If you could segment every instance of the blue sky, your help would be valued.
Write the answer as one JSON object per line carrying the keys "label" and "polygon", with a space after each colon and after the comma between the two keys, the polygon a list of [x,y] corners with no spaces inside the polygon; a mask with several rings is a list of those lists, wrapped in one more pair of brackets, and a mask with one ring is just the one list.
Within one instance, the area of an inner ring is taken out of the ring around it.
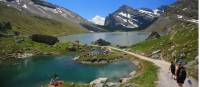
{"label": "blue sky", "polygon": [[154,9],[162,5],[167,5],[172,3],[176,1],[177,0],[49,0],[47,1],[57,5],[64,7],[72,11],[89,20],[90,19],[97,15],[104,17],[105,17],[110,13],[114,12],[116,10],[121,6],[123,5],[127,5],[134,8],[139,8],[144,7]]}

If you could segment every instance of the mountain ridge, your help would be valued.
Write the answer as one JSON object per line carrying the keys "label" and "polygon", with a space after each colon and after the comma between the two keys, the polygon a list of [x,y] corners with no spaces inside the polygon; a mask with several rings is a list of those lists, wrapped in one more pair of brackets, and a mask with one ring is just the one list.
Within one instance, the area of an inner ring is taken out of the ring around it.
{"label": "mountain ridge", "polygon": [[8,7],[9,6],[17,9],[20,11],[25,12],[29,15],[34,15],[50,19],[62,22],[69,22],[73,23],[73,24],[81,27],[82,28],[83,28],[87,29],[88,28],[81,25],[83,24],[91,27],[93,27],[87,30],[96,31],[104,31],[104,29],[102,29],[96,26],[90,22],[79,15],[73,12],[66,8],[59,6],[53,4],[48,2],[45,0],[2,0],[2,2],[6,3]]}
{"label": "mountain ridge", "polygon": [[198,3],[198,0],[180,0],[171,5],[166,9],[164,14],[155,21],[155,22],[143,31],[148,32],[156,31],[157,32],[168,33],[170,32],[172,28],[171,26],[175,25],[177,22],[178,21],[187,21],[195,23],[196,22],[197,24],[198,16],[198,5],[195,3]]}
{"label": "mountain ridge", "polygon": [[156,9],[154,10],[146,8],[140,8],[136,9],[131,7],[127,5],[122,5],[119,9],[112,13],[107,16],[105,22],[104,26],[106,26],[112,28],[119,28],[117,27],[124,29],[125,29],[129,28],[133,30],[136,29],[143,29],[147,27],[155,21],[163,12],[162,10]]}
{"label": "mountain ridge", "polygon": [[8,6],[4,3],[0,3],[0,23],[3,22],[7,22],[10,24],[11,24],[12,29],[9,30],[5,32],[1,30],[0,31],[0,35],[3,36],[15,36],[15,33],[19,34],[21,36],[28,36],[34,34],[41,34],[57,36],[64,35],[75,34],[80,33],[87,32],[89,31],[80,27],[80,26],[70,22],[66,21],[67,22],[62,22],[46,18],[38,16],[32,15],[28,15],[27,13],[23,12],[20,11],[12,7]]}

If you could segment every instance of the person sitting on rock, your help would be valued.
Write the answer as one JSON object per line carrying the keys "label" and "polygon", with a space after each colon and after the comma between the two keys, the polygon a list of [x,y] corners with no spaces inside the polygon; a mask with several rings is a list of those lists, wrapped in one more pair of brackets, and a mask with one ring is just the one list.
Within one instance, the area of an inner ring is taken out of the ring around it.
{"label": "person sitting on rock", "polygon": [[50,82],[50,85],[57,86],[59,86],[63,84],[63,82],[58,80],[60,79],[59,78],[57,74],[54,74]]}

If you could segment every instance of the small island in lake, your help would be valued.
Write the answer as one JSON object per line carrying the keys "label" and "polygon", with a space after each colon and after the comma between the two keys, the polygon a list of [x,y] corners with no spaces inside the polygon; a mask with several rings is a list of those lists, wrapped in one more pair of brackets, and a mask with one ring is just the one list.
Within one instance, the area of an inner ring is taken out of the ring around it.
{"label": "small island in lake", "polygon": [[116,51],[112,51],[111,49],[104,47],[88,47],[86,48],[81,50],[81,52],[79,56],[74,58],[74,60],[80,63],[87,64],[104,64],[109,63],[116,60],[123,58],[123,56],[117,52]]}

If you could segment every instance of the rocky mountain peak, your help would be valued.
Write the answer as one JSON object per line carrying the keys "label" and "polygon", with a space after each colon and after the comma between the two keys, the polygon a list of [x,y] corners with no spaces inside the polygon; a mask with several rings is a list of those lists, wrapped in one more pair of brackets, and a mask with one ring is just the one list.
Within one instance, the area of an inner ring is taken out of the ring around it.
{"label": "rocky mountain peak", "polygon": [[153,13],[153,10],[149,8],[140,8],[138,9],[148,11]]}
{"label": "rocky mountain peak", "polygon": [[120,7],[118,8],[122,10],[132,9],[134,9],[127,5],[123,5]]}
{"label": "rocky mountain peak", "polygon": [[154,10],[146,8],[144,8],[136,9],[126,5],[121,6],[118,10],[117,10],[113,13],[112,13],[108,16],[106,18],[105,22],[105,26],[113,28],[117,28],[128,29],[140,28],[142,29],[148,26],[156,20],[160,15],[159,11],[158,9],[154,11]]}
{"label": "rocky mountain peak", "polygon": [[129,13],[133,13],[133,11],[137,11],[137,10],[127,5],[121,5],[123,6],[119,7],[120,8],[113,13],[117,13],[120,12]]}

